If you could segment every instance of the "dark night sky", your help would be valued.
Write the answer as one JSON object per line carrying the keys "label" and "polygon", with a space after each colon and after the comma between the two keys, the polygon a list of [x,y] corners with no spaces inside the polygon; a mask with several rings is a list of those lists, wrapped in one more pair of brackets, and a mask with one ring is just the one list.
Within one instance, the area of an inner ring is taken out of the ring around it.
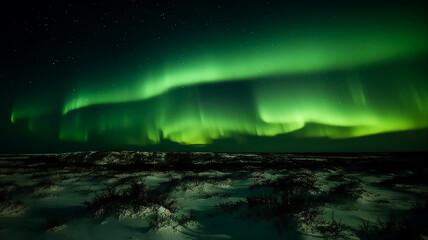
{"label": "dark night sky", "polygon": [[428,48],[427,7],[420,1],[398,1],[394,3],[378,1],[340,2],[264,1],[180,1],[87,1],[80,3],[70,1],[34,2],[17,1],[0,5],[3,26],[0,38],[1,58],[0,152],[52,152],[94,150],[229,151],[310,151],[426,151],[428,136],[428,71],[426,67]]}

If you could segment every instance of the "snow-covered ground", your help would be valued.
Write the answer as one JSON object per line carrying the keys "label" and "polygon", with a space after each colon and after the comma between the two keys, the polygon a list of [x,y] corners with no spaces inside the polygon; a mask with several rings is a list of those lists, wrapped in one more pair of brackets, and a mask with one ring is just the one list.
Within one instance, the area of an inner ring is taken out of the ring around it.
{"label": "snow-covered ground", "polygon": [[428,165],[421,160],[424,154],[306,154],[160,153],[138,152],[89,152],[41,155],[0,155],[0,239],[230,239],[428,239],[428,209]]}

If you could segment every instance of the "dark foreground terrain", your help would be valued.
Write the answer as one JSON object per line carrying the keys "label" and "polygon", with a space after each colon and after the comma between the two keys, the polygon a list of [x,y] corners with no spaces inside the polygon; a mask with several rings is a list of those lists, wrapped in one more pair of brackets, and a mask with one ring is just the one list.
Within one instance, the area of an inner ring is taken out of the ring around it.
{"label": "dark foreground terrain", "polygon": [[35,155],[0,155],[0,239],[231,239],[428,239],[428,164],[421,159],[427,158],[427,153],[400,153],[378,154],[369,153],[341,154],[297,154],[167,153],[145,152],[79,152],[75,153]]}

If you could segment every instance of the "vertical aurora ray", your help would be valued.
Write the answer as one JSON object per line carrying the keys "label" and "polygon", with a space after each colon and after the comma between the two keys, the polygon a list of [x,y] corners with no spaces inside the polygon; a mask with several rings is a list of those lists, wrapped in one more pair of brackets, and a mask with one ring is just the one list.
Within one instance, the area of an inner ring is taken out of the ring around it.
{"label": "vertical aurora ray", "polygon": [[[306,80],[302,81],[284,83],[283,81],[273,87],[268,89],[258,86],[257,102],[261,119],[268,123],[292,123],[304,125],[311,123],[319,124],[324,126],[319,126],[317,131],[306,131],[305,136],[310,137],[323,137],[340,138],[355,137],[384,132],[407,130],[417,128],[422,128],[427,127],[428,112],[402,108],[399,106],[405,104],[399,98],[401,90],[394,90],[393,87],[383,87],[382,94],[387,100],[386,104],[375,95],[380,93],[374,91],[365,93],[351,88],[356,83],[352,83],[349,88],[343,83],[326,80],[320,81],[314,81]],[[406,97],[406,100],[416,95],[416,92],[409,92]],[[364,86],[363,83],[358,83],[359,87]],[[355,91],[358,91],[358,97],[355,97]],[[416,101],[410,105],[417,105]],[[426,102],[427,93],[425,93],[425,102]],[[326,131],[320,131],[323,127]],[[342,130],[339,128],[347,128]]]}

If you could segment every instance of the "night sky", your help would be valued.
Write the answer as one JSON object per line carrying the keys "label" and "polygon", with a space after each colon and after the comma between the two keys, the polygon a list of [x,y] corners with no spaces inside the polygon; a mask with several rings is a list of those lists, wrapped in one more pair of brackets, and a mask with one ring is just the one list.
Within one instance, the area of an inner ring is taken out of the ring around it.
{"label": "night sky", "polygon": [[53,1],[49,3],[18,1],[14,3],[0,3],[3,26],[0,38],[1,58],[0,153],[81,151],[91,150],[217,151],[333,152],[348,151],[428,151],[428,11],[423,2],[413,1],[341,1],[346,3],[319,1],[319,3],[299,1],[122,1],[86,1],[82,4],[70,1]]}

